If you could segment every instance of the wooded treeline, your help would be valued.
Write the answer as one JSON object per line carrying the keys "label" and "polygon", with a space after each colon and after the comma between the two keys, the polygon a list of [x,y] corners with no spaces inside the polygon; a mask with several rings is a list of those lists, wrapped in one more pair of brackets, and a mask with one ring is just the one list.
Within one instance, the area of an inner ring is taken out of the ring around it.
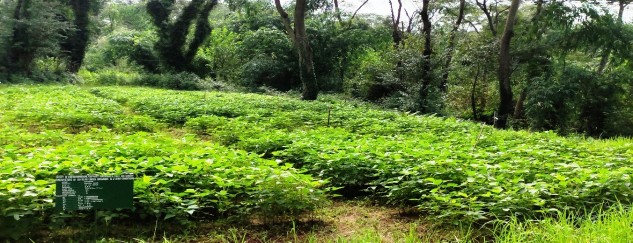
{"label": "wooded treeline", "polygon": [[[493,124],[498,127],[556,131],[562,134],[578,133],[601,138],[633,135],[633,26],[623,21],[629,1],[623,0],[603,4],[538,0],[534,2],[483,0],[419,0],[416,9],[405,9],[402,0],[365,0],[354,2],[340,2],[336,0],[295,0],[286,6],[281,1],[241,0],[145,0],[134,2],[111,0],[7,0],[0,3],[0,77],[7,82],[89,82],[100,84],[146,85],[178,89],[236,89],[259,91],[264,87],[282,91],[299,90],[304,100],[315,100],[320,92],[341,93],[394,108],[417,112],[460,117]],[[368,1],[390,1],[391,16],[366,15],[357,13]],[[343,4],[351,5],[352,11],[344,11]]]}

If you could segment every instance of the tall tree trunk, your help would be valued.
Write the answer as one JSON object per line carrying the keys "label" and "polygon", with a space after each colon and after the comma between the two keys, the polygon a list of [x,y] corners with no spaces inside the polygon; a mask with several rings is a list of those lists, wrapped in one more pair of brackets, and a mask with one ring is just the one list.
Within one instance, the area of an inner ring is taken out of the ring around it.
{"label": "tall tree trunk", "polygon": [[[514,109],[513,116],[514,119],[518,119],[522,117],[523,115],[523,110],[524,104],[523,104],[526,99],[527,94],[529,85],[526,85],[526,86],[522,91],[516,104]],[[544,0],[538,0],[537,3],[535,15],[534,18],[536,19],[533,21],[537,21],[542,11],[542,7],[544,2]],[[542,31],[540,31],[539,27],[539,23],[535,22],[533,25],[534,31],[536,36],[535,40],[540,41],[542,36]]]}
{"label": "tall tree trunk", "polygon": [[420,89],[420,96],[419,105],[422,112],[427,112],[428,110],[425,104],[429,94],[430,90],[430,85],[432,80],[431,73],[431,57],[432,53],[431,38],[431,30],[432,26],[429,15],[429,6],[430,0],[423,0],[423,6],[421,12],[421,17],[423,24],[424,45],[423,56],[422,79],[422,85]]}
{"label": "tall tree trunk", "polygon": [[342,25],[343,21],[342,20],[340,11],[339,6],[338,0],[334,0],[335,10],[335,14],[340,24],[341,23]]}
{"label": "tall tree trunk", "polygon": [[609,60],[610,52],[611,54],[611,50],[612,49],[608,48],[604,50],[601,56],[601,58],[598,69],[597,70],[598,73],[602,73],[606,67]]}
{"label": "tall tree trunk", "polygon": [[68,39],[72,48],[70,51],[70,60],[68,66],[66,70],[72,73],[77,73],[81,67],[85,54],[89,38],[90,31],[88,27],[90,19],[89,18],[90,4],[90,0],[72,0],[72,6],[73,12],[75,16],[74,23],[76,29],[72,35]]}
{"label": "tall tree trunk", "polygon": [[312,52],[306,31],[305,20],[307,0],[297,0],[296,3],[294,15],[294,29],[292,28],[288,14],[283,9],[279,0],[275,0],[276,8],[282,19],[285,28],[299,55],[300,73],[300,78],[302,82],[302,93],[301,100],[316,100],[318,96],[319,91],[313,64]]}
{"label": "tall tree trunk", "polygon": [[[175,0],[149,0],[146,5],[147,12],[150,16],[153,23],[158,29],[157,34],[159,38],[154,44],[154,48],[157,52],[161,64],[170,71],[192,71],[191,64],[199,48],[211,32],[211,27],[208,21],[209,12],[217,5],[217,0],[190,0],[181,10],[176,18],[170,18],[171,14],[176,8],[173,7]],[[190,34],[192,24],[195,28],[192,41],[188,41],[187,38]]]}
{"label": "tall tree trunk", "polygon": [[401,14],[402,6],[401,0],[398,0],[399,5],[398,10],[396,16],[393,10],[393,5],[391,0],[389,0],[390,8],[391,6],[392,27],[392,38],[396,49],[397,47],[398,49],[403,40],[402,34],[399,28]]}
{"label": "tall tree trunk", "polygon": [[476,122],[478,118],[476,106],[476,101],[475,96],[476,90],[476,86],[479,76],[480,71],[479,68],[478,68],[474,79],[471,91],[471,106],[473,114],[473,118]]}
{"label": "tall tree trunk", "polygon": [[200,47],[211,33],[212,32],[212,28],[209,22],[209,16],[210,12],[217,4],[217,0],[212,0],[207,2],[203,5],[201,10],[198,15],[195,25],[195,30],[193,39],[189,44],[187,51],[185,55],[185,59],[189,63],[191,63],[198,52],[199,47]]}
{"label": "tall tree trunk", "polygon": [[448,48],[446,56],[446,61],[444,66],[444,70],[442,76],[442,80],[440,86],[440,91],[446,94],[447,90],[447,82],[449,75],[449,70],[452,59],[453,52],[454,52],[456,33],[460,26],[464,16],[465,0],[460,0],[459,12],[458,17],[454,26],[450,34],[448,42]]}
{"label": "tall tree trunk", "polygon": [[516,16],[520,4],[520,0],[512,0],[503,34],[501,40],[498,74],[500,93],[500,104],[497,112],[498,120],[495,126],[498,128],[506,128],[508,117],[513,111],[513,94],[510,80],[511,72],[511,65],[510,46],[511,40],[514,34],[513,30]]}
{"label": "tall tree trunk", "polygon": [[[27,26],[22,23],[18,22],[13,26],[13,31],[9,47],[9,61],[8,65],[11,72],[21,72],[30,75],[30,67],[35,54],[34,48],[30,48],[32,41],[29,37]],[[14,20],[21,20],[25,21],[31,19],[31,14],[30,10],[31,6],[31,0],[19,0],[14,11]]]}
{"label": "tall tree trunk", "polygon": [[527,95],[528,88],[527,87],[523,89],[516,104],[514,109],[513,116],[514,119],[519,119],[521,116],[522,118],[523,110],[523,105]]}
{"label": "tall tree trunk", "polygon": [[[21,33],[19,25],[15,24],[12,29],[12,37],[9,42],[7,46],[8,55],[6,57],[6,63],[7,69],[9,73],[8,77],[11,78],[11,72],[18,69],[17,64],[18,62],[18,54],[15,45],[16,41],[19,41],[19,37],[16,37]],[[14,10],[14,14],[13,19],[16,20],[20,20],[20,16],[22,5],[24,0],[18,0],[18,1]]]}
{"label": "tall tree trunk", "polygon": [[309,42],[305,24],[305,13],[307,5],[307,0],[297,0],[295,10],[294,20],[295,36],[297,40],[299,51],[299,55],[301,67],[301,78],[303,82],[302,100],[316,100],[318,96],[318,89],[316,77],[314,70],[313,60],[311,47]]}
{"label": "tall tree trunk", "polygon": [[[23,3],[24,3],[24,0],[18,0],[18,1],[14,10],[14,17],[13,15],[14,20],[20,20],[20,15]],[[15,27],[13,28],[14,32],[16,31]]]}
{"label": "tall tree trunk", "polygon": [[[482,81],[481,83],[483,91],[488,89],[488,69],[484,67],[483,70]],[[488,105],[487,101],[488,101],[486,98],[482,97],[481,96],[479,102],[481,107],[484,109]]]}

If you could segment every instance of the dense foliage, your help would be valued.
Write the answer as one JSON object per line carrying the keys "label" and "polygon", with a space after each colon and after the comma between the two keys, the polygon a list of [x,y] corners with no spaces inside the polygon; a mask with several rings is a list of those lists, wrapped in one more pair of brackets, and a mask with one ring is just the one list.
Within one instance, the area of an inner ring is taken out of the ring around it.
{"label": "dense foliage", "polygon": [[124,103],[134,111],[174,125],[183,124],[192,131],[225,145],[289,162],[321,178],[328,178],[333,186],[345,188],[340,193],[357,191],[362,188],[382,197],[390,203],[420,207],[439,216],[457,220],[489,220],[512,214],[530,216],[555,210],[579,208],[617,201],[628,203],[632,192],[629,187],[632,144],[627,140],[604,143],[562,138],[552,133],[537,133],[497,131],[468,122],[434,117],[422,117],[396,112],[360,109],[363,105],[332,100],[321,103],[307,103],[275,97],[218,93],[186,93],[146,89],[99,88],[98,95]]}
{"label": "dense foliage", "polygon": [[[515,215],[533,217],[561,210],[581,210],[588,207],[617,203],[631,204],[631,170],[633,143],[629,140],[599,141],[563,138],[551,133],[536,133],[501,131],[465,121],[376,109],[366,104],[324,96],[320,101],[308,103],[286,97],[231,93],[170,91],[147,88],[100,87],[89,89],[75,87],[45,86],[36,87],[14,86],[0,89],[0,113],[2,138],[0,142],[0,201],[3,224],[14,225],[2,232],[5,237],[23,235],[45,224],[54,227],[62,225],[70,215],[83,214],[53,212],[54,176],[61,174],[109,174],[132,173],[136,176],[134,210],[114,212],[109,217],[130,217],[137,220],[158,218],[183,222],[202,217],[233,217],[244,220],[246,215],[259,215],[265,219],[293,217],[326,203],[323,185],[337,189],[336,193],[349,197],[367,195],[390,204],[419,208],[448,222],[485,222]],[[165,127],[182,127],[195,135],[175,135],[163,132]]]}
{"label": "dense foliage", "polygon": [[[2,192],[1,196],[3,223],[16,226],[3,233],[17,232],[16,228],[35,229],[38,224],[62,225],[67,214],[52,212],[53,179],[56,174],[136,174],[135,210],[118,212],[116,217],[176,219],[185,222],[190,218],[250,215],[287,217],[312,209],[326,202],[321,187],[323,183],[299,172],[304,171],[338,189],[337,193],[347,196],[368,195],[395,205],[417,207],[447,221],[484,222],[514,215],[530,217],[560,210],[571,210],[618,202],[631,203],[631,169],[633,145],[630,140],[598,141],[562,138],[552,133],[536,133],[501,131],[464,121],[374,109],[365,104],[326,97],[317,102],[307,103],[285,97],[213,92],[183,92],[141,88],[125,88],[27,87],[15,86],[0,90],[2,129],[0,171]],[[165,126],[181,126],[200,137],[189,135],[179,138],[161,132]],[[14,222],[33,224],[28,227]]]}
{"label": "dense foliage", "polygon": [[[419,9],[408,9],[393,1],[390,16],[360,14],[354,5],[342,8],[336,3],[324,1],[311,2],[299,14],[294,0],[287,6],[277,6],[269,1],[254,0],[219,3],[209,0],[182,1],[164,0],[129,2],[114,0],[101,1],[39,0],[11,0],[0,3],[2,18],[0,35],[0,77],[11,82],[35,82],[60,81],[126,85],[142,85],[184,90],[217,88],[258,92],[273,89],[282,91],[310,89],[310,98],[320,91],[341,93],[401,110],[471,119],[500,127],[541,131],[553,130],[562,135],[578,133],[599,138],[633,135],[633,123],[630,66],[633,31],[626,18],[627,2],[571,4],[542,1],[521,5],[517,14],[508,21],[509,3],[485,0],[444,2],[422,1]],[[295,31],[293,26],[305,22],[305,27]],[[301,81],[304,76],[315,76],[307,82]],[[68,75],[66,71],[78,72],[79,76]],[[292,19],[297,13],[305,18]],[[305,37],[293,38],[304,31]]]}
{"label": "dense foliage", "polygon": [[[631,184],[633,152],[633,114],[633,26],[626,20],[628,1],[570,3],[538,0],[533,2],[477,0],[421,1],[417,9],[409,9],[399,1],[390,1],[388,15],[362,14],[363,4],[299,0],[287,2],[256,0],[143,0],[0,0],[0,238],[29,236],[44,227],[57,229],[76,217],[87,218],[84,212],[53,212],[54,175],[132,173],[136,176],[134,210],[108,212],[107,219],[158,220],[188,224],[196,219],[221,218],[249,220],[251,215],[265,221],[300,217],[329,202],[326,193],[332,190],[346,197],[367,196],[378,201],[403,207],[412,207],[448,222],[483,223],[515,216],[534,219],[556,211],[573,212],[596,206],[633,203]],[[79,85],[75,86],[38,86],[50,82]]]}

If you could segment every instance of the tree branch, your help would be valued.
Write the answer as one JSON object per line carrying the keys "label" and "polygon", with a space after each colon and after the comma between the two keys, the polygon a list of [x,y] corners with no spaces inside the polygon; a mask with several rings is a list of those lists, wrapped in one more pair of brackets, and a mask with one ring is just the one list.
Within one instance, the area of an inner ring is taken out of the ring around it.
{"label": "tree branch", "polygon": [[394,15],[392,1],[390,0],[389,1],[391,11],[392,23],[392,24],[396,22],[395,17],[395,13]]}
{"label": "tree branch", "polygon": [[406,30],[407,33],[411,33],[412,32],[413,22],[416,17],[417,17],[418,11],[414,11],[412,15],[409,15],[408,11],[405,8],[405,13],[409,19],[409,22],[407,27]]}
{"label": "tree branch", "polygon": [[357,12],[370,0],[365,0],[356,10],[352,16],[351,17],[350,22],[351,24],[351,20],[354,19],[357,14]]}
{"label": "tree branch", "polygon": [[497,31],[495,27],[493,18],[490,12],[487,7],[487,0],[483,0],[482,2],[479,2],[479,0],[476,0],[476,4],[483,12],[486,16],[488,20],[488,24],[493,36],[497,37]]}
{"label": "tree branch", "polygon": [[402,9],[402,4],[401,0],[398,0],[399,6],[398,10],[398,14],[395,25],[397,26],[397,23],[400,22],[401,11]]}
{"label": "tree branch", "polygon": [[295,34],[290,22],[289,15],[286,13],[281,5],[280,0],[274,0],[276,8],[282,19],[285,28],[292,42],[295,43],[296,41]]}
{"label": "tree branch", "polygon": [[470,26],[474,29],[477,34],[481,34],[480,33],[477,28],[472,21],[467,20],[466,22],[470,24]]}
{"label": "tree branch", "polygon": [[339,6],[338,0],[334,0],[335,9],[335,13],[337,18],[339,20],[339,24],[340,23],[344,22],[342,20],[340,11]]}

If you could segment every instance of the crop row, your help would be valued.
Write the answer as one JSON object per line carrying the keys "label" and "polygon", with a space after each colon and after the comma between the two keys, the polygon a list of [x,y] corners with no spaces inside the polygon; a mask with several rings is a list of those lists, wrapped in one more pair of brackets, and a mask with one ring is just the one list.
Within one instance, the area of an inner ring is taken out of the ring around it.
{"label": "crop row", "polygon": [[164,90],[147,88],[100,87],[90,91],[98,96],[113,100],[131,108],[134,112],[150,116],[162,122],[175,125],[182,125],[193,118],[208,116],[214,116],[228,118],[238,118],[255,123],[269,124],[279,129],[291,130],[298,129],[312,129],[318,127],[339,127],[354,133],[363,134],[388,135],[413,132],[456,133],[469,132],[474,129],[478,129],[478,125],[467,122],[458,122],[453,118],[448,118],[448,122],[444,122],[444,118],[415,116],[411,114],[402,112],[382,110],[362,102],[342,100],[327,96],[316,102],[305,102],[286,97],[251,94],[213,92],[199,92]]}
{"label": "crop row", "polygon": [[75,86],[13,86],[0,90],[0,121],[14,124],[34,130],[61,129],[69,129],[74,132],[91,128],[105,126],[120,131],[154,131],[162,125],[149,116],[131,116],[127,114],[125,108],[114,101],[96,97],[85,90]]}
{"label": "crop row", "polygon": [[223,144],[272,157],[295,165],[320,178],[328,178],[332,185],[354,191],[365,189],[383,197],[388,202],[400,205],[413,205],[433,213],[454,219],[488,220],[513,214],[519,214],[528,216],[563,209],[577,209],[594,206],[604,203],[632,202],[631,179],[633,156],[633,147],[630,143],[612,147],[593,148],[592,143],[583,143],[559,137],[552,133],[536,134],[486,130],[478,139],[478,131],[442,135],[433,133],[397,134],[386,136],[353,133],[341,128],[319,128],[289,132],[275,129],[273,124],[254,124],[237,118],[201,117],[192,119],[185,125],[199,132],[201,120],[218,122],[205,131],[211,138]]}
{"label": "crop row", "polygon": [[[449,119],[416,116],[403,113],[368,109],[351,102],[302,102],[276,97],[234,94],[164,91],[145,89],[105,89],[99,94],[118,100],[124,100],[134,109],[166,122],[181,123],[191,131],[206,136],[219,143],[288,162],[320,178],[328,178],[333,186],[346,188],[350,191],[367,190],[389,202],[400,205],[412,205],[444,218],[458,220],[489,220],[514,214],[532,216],[564,209],[580,209],[606,203],[633,203],[632,181],[633,145],[629,139],[605,144],[581,139],[569,139],[560,137],[551,132],[535,133],[494,130],[490,127]],[[170,110],[177,120],[163,115]],[[327,112],[331,111],[330,126],[327,126]]]}

